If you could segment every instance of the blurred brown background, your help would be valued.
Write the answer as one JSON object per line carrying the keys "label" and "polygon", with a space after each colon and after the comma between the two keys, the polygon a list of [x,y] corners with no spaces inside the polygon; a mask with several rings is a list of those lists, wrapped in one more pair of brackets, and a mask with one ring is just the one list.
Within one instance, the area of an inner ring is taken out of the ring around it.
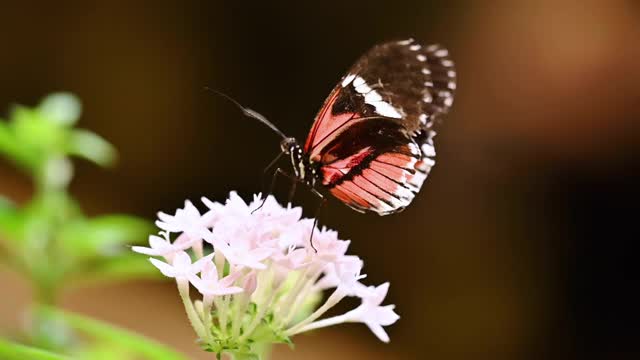
{"label": "blurred brown background", "polygon": [[[635,250],[638,239],[638,174],[640,98],[640,4],[636,1],[376,1],[324,1],[312,2],[90,2],[3,2],[0,8],[0,112],[5,116],[9,103],[33,104],[48,91],[67,90],[79,94],[86,108],[80,125],[103,135],[120,149],[120,165],[109,172],[81,162],[72,189],[91,214],[124,211],[152,218],[157,210],[174,210],[187,198],[195,200],[204,195],[221,200],[234,188],[247,198],[259,189],[262,169],[278,151],[278,139],[265,126],[246,118],[226,102],[202,89],[206,85],[226,92],[264,114],[286,132],[303,140],[324,97],[356,58],[376,42],[413,36],[426,43],[437,42],[447,45],[457,63],[459,83],[454,109],[436,138],[440,160],[413,205],[399,215],[381,218],[357,214],[333,200],[321,221],[354,241],[350,252],[364,257],[369,283],[392,282],[388,303],[395,303],[402,320],[390,328],[391,344],[380,344],[363,325],[345,325],[298,338],[296,352],[278,347],[273,359],[634,359],[640,354],[639,267]],[[211,358],[198,351],[172,283],[131,283],[79,289],[67,294],[67,308],[108,320],[165,342],[196,358]],[[19,311],[30,294],[26,284],[14,274],[0,268],[3,287],[0,305],[0,332],[19,326]],[[0,192],[20,201],[31,192],[26,178],[0,159]],[[313,199],[300,190],[296,201],[314,210]]]}

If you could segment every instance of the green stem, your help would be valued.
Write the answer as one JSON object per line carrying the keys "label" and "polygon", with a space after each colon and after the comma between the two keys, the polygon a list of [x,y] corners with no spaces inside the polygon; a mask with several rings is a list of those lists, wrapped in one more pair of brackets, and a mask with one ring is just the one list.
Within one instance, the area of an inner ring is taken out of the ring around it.
{"label": "green stem", "polygon": [[8,360],[20,360],[24,359],[39,360],[70,360],[71,358],[51,352],[36,348],[10,342],[1,338],[0,339],[0,358]]}
{"label": "green stem", "polygon": [[250,354],[246,354],[234,353],[236,354],[232,354],[231,357],[234,360],[256,360],[256,359],[255,355]]}
{"label": "green stem", "polygon": [[184,279],[178,279],[177,282],[179,293],[184,305],[187,316],[193,328],[200,339],[204,341],[208,341],[210,335],[199,317],[189,296],[189,283]]}
{"label": "green stem", "polygon": [[337,288],[327,300],[324,304],[308,317],[297,324],[293,326],[285,332],[285,335],[290,336],[296,333],[300,329],[306,325],[312,322],[321,316],[344,298],[345,294],[341,290],[340,288]]}
{"label": "green stem", "polygon": [[244,353],[234,352],[228,353],[231,357],[231,359],[236,360],[269,360],[272,346],[270,343],[256,343],[251,346],[252,353]]}

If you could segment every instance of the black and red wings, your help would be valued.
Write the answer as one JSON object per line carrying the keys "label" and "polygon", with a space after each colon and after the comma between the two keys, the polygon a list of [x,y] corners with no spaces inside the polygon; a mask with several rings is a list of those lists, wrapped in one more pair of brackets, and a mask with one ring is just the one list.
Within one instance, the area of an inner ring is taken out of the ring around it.
{"label": "black and red wings", "polygon": [[438,45],[423,46],[411,39],[402,41],[386,43],[375,46],[358,60],[332,91],[316,117],[304,147],[304,152],[311,162],[319,165],[322,184],[337,198],[354,209],[362,212],[371,211],[384,215],[397,212],[408,206],[421,187],[435,161],[434,136],[433,123],[451,107],[456,86],[456,72],[447,50]]}

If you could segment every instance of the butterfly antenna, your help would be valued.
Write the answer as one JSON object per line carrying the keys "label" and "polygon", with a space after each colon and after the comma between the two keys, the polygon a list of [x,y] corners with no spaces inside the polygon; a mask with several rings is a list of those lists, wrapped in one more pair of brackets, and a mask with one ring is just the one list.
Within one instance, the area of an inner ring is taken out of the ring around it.
{"label": "butterfly antenna", "polygon": [[211,88],[205,87],[204,89],[212,92],[226,99],[236,105],[242,112],[246,117],[252,118],[257,120],[261,122],[266,125],[284,139],[288,137],[283,133],[272,123],[261,114],[249,108],[243,106],[238,102],[234,99],[226,94]]}

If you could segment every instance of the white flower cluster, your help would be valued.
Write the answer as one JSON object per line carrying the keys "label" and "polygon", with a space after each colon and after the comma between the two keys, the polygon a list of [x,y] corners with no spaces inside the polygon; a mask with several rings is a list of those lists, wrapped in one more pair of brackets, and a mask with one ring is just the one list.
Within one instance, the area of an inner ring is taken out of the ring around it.
{"label": "white flower cluster", "polygon": [[[338,239],[336,231],[316,228],[313,234],[313,248],[310,243],[314,219],[301,219],[301,208],[281,207],[273,197],[268,197],[260,209],[251,213],[264,202],[258,195],[250,205],[246,203],[233,191],[225,204],[202,199],[208,210],[203,214],[189,201],[172,216],[160,212],[156,224],[161,229],[160,236],[149,236],[149,247],[132,247],[136,252],[152,256],[151,261],[165,276],[175,278],[189,319],[202,344],[206,349],[217,353],[238,351],[251,353],[251,347],[258,343],[288,342],[291,335],[344,322],[360,322],[366,324],[380,340],[388,342],[389,338],[383,327],[394,323],[399,318],[392,305],[381,306],[389,287],[388,282],[375,288],[361,284],[363,262],[359,257],[345,254],[350,242]],[[344,314],[318,320],[328,310],[348,295],[361,298],[361,305]],[[189,292],[192,286],[202,295],[201,300],[192,301]],[[334,289],[323,304],[319,304],[323,290]]]}

